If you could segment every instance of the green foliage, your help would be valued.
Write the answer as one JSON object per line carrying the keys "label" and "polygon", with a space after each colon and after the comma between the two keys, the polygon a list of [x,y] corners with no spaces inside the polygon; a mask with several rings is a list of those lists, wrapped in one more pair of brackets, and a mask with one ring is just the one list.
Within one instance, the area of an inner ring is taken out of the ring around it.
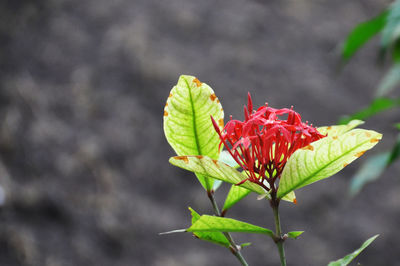
{"label": "green foliage", "polygon": [[372,116],[389,109],[400,106],[400,98],[398,99],[381,98],[377,98],[366,108],[348,117],[345,117],[339,120],[339,124],[346,124],[350,121],[356,119],[364,120]]}
{"label": "green foliage", "polygon": [[387,15],[387,11],[382,12],[382,13],[368,21],[358,24],[348,36],[343,44],[342,49],[342,55],[343,59],[347,60],[351,58],[361,47],[384,28],[386,20]]}
{"label": "green foliage", "polygon": [[370,156],[364,163],[360,168],[356,174],[351,180],[350,187],[350,194],[354,196],[354,195],[358,193],[362,188],[366,184],[375,180],[379,177],[386,168],[388,161],[390,157],[390,153],[386,152]]}
{"label": "green foliage", "polygon": [[393,45],[399,38],[400,36],[400,0],[396,0],[389,8],[389,10],[384,28],[382,32],[381,41],[381,45],[383,49],[386,49]]}
{"label": "green foliage", "polygon": [[379,178],[386,168],[400,157],[400,135],[399,133],[395,144],[390,152],[383,152],[372,156],[368,158],[357,172],[352,178],[351,180],[349,193],[353,196],[357,194],[367,183],[374,181]]}
{"label": "green foliage", "polygon": [[266,228],[261,227],[244,222],[229,218],[219,217],[206,215],[202,215],[191,227],[186,230],[188,232],[237,232],[252,233],[265,234],[269,236],[273,237],[274,233],[270,230]]}
{"label": "green foliage", "polygon": [[222,213],[224,213],[230,208],[238,202],[248,195],[251,191],[247,189],[236,185],[232,185],[225,201],[222,211]]}
{"label": "green foliage", "polygon": [[381,139],[382,135],[374,131],[359,129],[355,129],[336,136],[329,136],[329,131],[327,137],[319,140],[302,149],[297,150],[289,159],[282,173],[277,196],[281,198],[291,191],[329,177],[333,175],[350,163],[361,156],[365,151],[371,149]]}
{"label": "green foliage", "polygon": [[361,247],[353,252],[354,253],[349,254],[343,258],[329,263],[328,266],[345,266],[347,265],[356,257],[367,247],[380,235],[375,235],[364,242]]}
{"label": "green foliage", "polygon": [[377,97],[381,97],[386,95],[394,89],[400,82],[400,63],[396,63],[398,64],[394,64],[382,79],[379,84],[378,87],[376,94]]}
{"label": "green foliage", "polygon": [[[193,232],[193,233],[197,238],[221,245],[228,248],[230,245],[229,241],[226,238],[221,232]],[[200,218],[201,216],[195,211],[191,208],[189,207],[192,217],[192,225],[196,223]]]}
{"label": "green foliage", "polygon": [[288,232],[287,234],[289,238],[297,239],[300,235],[304,233],[304,231],[290,231],[292,232]]}
{"label": "green foliage", "polygon": [[[200,82],[196,77],[182,75],[179,79],[177,85],[173,87],[164,109],[164,129],[165,135],[169,143],[175,151],[177,155],[205,155],[217,160],[219,156],[219,151],[218,146],[219,142],[219,138],[213,127],[210,118],[210,114],[219,122],[222,129],[224,113],[221,105],[213,90],[206,84]],[[207,191],[212,190],[213,180],[200,175],[197,175],[200,182]]]}

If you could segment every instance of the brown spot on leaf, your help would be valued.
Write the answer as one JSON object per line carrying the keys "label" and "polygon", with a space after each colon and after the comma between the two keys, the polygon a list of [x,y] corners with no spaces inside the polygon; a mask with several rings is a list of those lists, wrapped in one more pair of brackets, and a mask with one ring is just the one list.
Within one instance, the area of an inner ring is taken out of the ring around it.
{"label": "brown spot on leaf", "polygon": [[365,132],[366,137],[369,137],[367,138],[371,137],[371,134],[369,132]]}
{"label": "brown spot on leaf", "polygon": [[297,198],[293,199],[293,203],[297,205],[297,199],[295,199]]}
{"label": "brown spot on leaf", "polygon": [[365,153],[365,151],[361,151],[363,152],[360,152],[356,154],[354,155],[359,158],[360,157]]}
{"label": "brown spot on leaf", "polygon": [[345,167],[349,164],[347,163],[345,163],[344,162],[343,167]]}
{"label": "brown spot on leaf", "polygon": [[329,126],[328,125],[327,130],[331,130],[332,128],[333,127]]}
{"label": "brown spot on leaf", "polygon": [[372,143],[379,142],[379,139],[375,138],[373,139],[371,139],[370,142]]}
{"label": "brown spot on leaf", "polygon": [[188,156],[176,156],[175,159],[184,161],[186,164],[190,162],[189,161],[187,157]]}
{"label": "brown spot on leaf", "polygon": [[304,150],[309,150],[313,151],[314,149],[315,148],[311,145],[309,145],[302,148]]}
{"label": "brown spot on leaf", "polygon": [[196,86],[199,87],[202,85],[202,81],[201,83],[196,77],[195,79],[194,77],[193,82],[196,83]]}
{"label": "brown spot on leaf", "polygon": [[352,131],[351,136],[355,136],[355,132],[353,132]]}
{"label": "brown spot on leaf", "polygon": [[168,116],[168,112],[166,111],[164,111],[164,116]]}
{"label": "brown spot on leaf", "polygon": [[223,118],[220,118],[218,121],[219,126],[222,127],[224,126],[224,122]]}
{"label": "brown spot on leaf", "polygon": [[171,92],[168,97],[169,98],[171,98],[173,96]]}
{"label": "brown spot on leaf", "polygon": [[212,160],[214,164],[218,167],[219,167],[218,161],[213,159],[214,160]]}
{"label": "brown spot on leaf", "polygon": [[338,138],[338,136],[333,136],[332,139],[337,140]]}
{"label": "brown spot on leaf", "polygon": [[168,102],[166,102],[165,107],[169,106],[168,105]]}
{"label": "brown spot on leaf", "polygon": [[218,98],[217,97],[214,93],[210,95],[211,102],[212,101],[213,101]]}
{"label": "brown spot on leaf", "polygon": [[199,155],[195,157],[199,158],[197,159],[201,159],[205,156]]}

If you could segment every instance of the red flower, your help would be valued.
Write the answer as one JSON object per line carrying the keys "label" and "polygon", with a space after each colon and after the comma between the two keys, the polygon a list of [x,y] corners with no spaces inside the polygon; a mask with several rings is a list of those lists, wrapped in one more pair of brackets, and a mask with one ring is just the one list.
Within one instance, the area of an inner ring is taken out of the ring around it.
{"label": "red flower", "polygon": [[[215,129],[220,137],[221,141],[232,156],[235,160],[246,173],[248,178],[239,183],[240,184],[248,180],[258,184],[268,191],[272,188],[276,191],[275,182],[279,178],[288,159],[297,149],[307,146],[312,142],[320,139],[326,136],[320,134],[313,126],[301,121],[301,116],[291,108],[277,109],[271,108],[267,104],[254,111],[250,94],[248,94],[248,105],[244,107],[245,120],[243,122],[238,120],[230,120],[221,132],[215,120],[211,117]],[[282,118],[286,115],[287,119]]]}

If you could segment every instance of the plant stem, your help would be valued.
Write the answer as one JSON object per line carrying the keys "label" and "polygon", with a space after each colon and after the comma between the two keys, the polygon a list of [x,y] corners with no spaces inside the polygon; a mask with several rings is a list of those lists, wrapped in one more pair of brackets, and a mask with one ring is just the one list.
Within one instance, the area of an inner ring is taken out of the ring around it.
{"label": "plant stem", "polygon": [[279,207],[279,201],[275,199],[271,199],[271,205],[273,210],[275,223],[276,233],[275,240],[274,240],[277,246],[279,252],[281,264],[281,266],[286,266],[286,261],[284,248],[283,243],[284,245],[284,239],[282,238],[282,234],[280,222]]}
{"label": "plant stem", "polygon": [[[243,266],[248,266],[248,264],[242,255],[238,247],[235,243],[231,235],[227,232],[223,232],[224,236],[226,237],[230,244],[230,249],[231,251],[237,258]],[[214,213],[218,216],[222,217],[214,196],[213,191],[208,191],[207,193],[210,200],[212,204],[214,211]]]}

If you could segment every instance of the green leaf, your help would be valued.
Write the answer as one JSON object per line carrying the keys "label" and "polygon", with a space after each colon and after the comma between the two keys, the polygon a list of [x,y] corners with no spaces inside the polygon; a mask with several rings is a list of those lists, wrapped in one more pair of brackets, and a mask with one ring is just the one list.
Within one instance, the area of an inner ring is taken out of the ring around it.
{"label": "green leaf", "polygon": [[346,124],[350,121],[354,119],[357,119],[364,120],[378,113],[400,105],[400,98],[398,99],[380,98],[376,98],[370,105],[370,106],[348,117],[343,117],[345,118],[340,119],[339,124]]}
{"label": "green leaf", "polygon": [[[200,82],[196,77],[182,75],[179,79],[177,85],[173,87],[164,109],[164,130],[167,140],[175,151],[177,155],[205,155],[216,160],[219,156],[219,137],[213,127],[210,117],[211,114],[222,129],[224,113],[221,105],[213,90],[206,84]],[[207,191],[212,190],[213,180],[200,175],[197,175],[200,182]]]}
{"label": "green leaf", "polygon": [[[219,161],[223,162],[230,166],[235,168],[239,168],[239,166],[237,163],[229,153],[228,151],[224,150],[220,153],[218,160]],[[213,190],[215,191],[219,188],[222,183],[222,181],[217,179],[213,181],[215,182],[214,183]]]}
{"label": "green leaf", "polygon": [[[243,180],[247,178],[247,175],[224,163],[210,158],[206,156],[176,156],[170,158],[169,162],[174,165],[183,169],[188,170],[207,177],[216,179],[233,184],[237,184]],[[260,194],[265,194],[266,192],[263,188],[256,184],[247,181],[239,186]]]}
{"label": "green leaf", "polygon": [[386,23],[382,32],[381,41],[381,46],[385,49],[386,49],[394,43],[400,36],[400,1],[398,0],[397,0],[390,6],[388,14]]}
{"label": "green leaf", "polygon": [[392,164],[392,163],[400,157],[400,134],[398,134],[396,142],[394,146],[391,151],[390,156],[388,160],[388,165]]}
{"label": "green leaf", "polygon": [[[210,158],[206,156],[174,156],[176,157],[171,157],[169,161],[171,164],[189,171],[191,171],[204,176],[220,180],[225,182],[230,183],[235,185],[248,178],[246,174],[235,169],[224,163]],[[269,199],[270,197],[267,191],[266,191],[260,186],[256,184],[249,181],[247,181],[239,186],[265,196]],[[290,193],[285,197],[281,199],[292,202],[295,202],[295,193]]]}
{"label": "green leaf", "polygon": [[232,185],[230,190],[225,201],[222,211],[222,213],[226,213],[226,211],[249,194],[250,194],[251,191],[245,188],[239,187],[241,186]]}
{"label": "green leaf", "polygon": [[399,131],[400,129],[400,123],[396,123],[395,126]]}
{"label": "green leaf", "polygon": [[390,152],[385,152],[370,156],[363,164],[355,175],[351,180],[350,185],[350,191],[349,191],[352,196],[356,195],[366,184],[375,180],[382,174],[388,164],[390,156]]}
{"label": "green leaf", "polygon": [[304,234],[304,231],[290,231],[292,232],[288,232],[287,235],[289,238],[297,239],[303,232]]}
{"label": "green leaf", "polygon": [[361,247],[353,252],[354,253],[349,254],[343,258],[329,263],[328,266],[345,266],[347,265],[356,257],[367,247],[380,235],[375,235],[364,242]]}
{"label": "green leaf", "polygon": [[344,43],[342,47],[342,55],[343,59],[348,60],[369,40],[382,30],[385,25],[387,15],[387,11],[385,11],[380,14],[372,19],[357,25],[348,36]]}
{"label": "green leaf", "polygon": [[189,232],[237,232],[252,233],[265,234],[269,236],[273,237],[274,233],[271,230],[261,227],[244,222],[229,218],[219,217],[206,215],[202,215],[191,227],[186,230]]}
{"label": "green leaf", "polygon": [[400,63],[396,63],[398,64],[393,65],[380,82],[376,93],[376,97],[381,97],[386,95],[392,91],[396,86],[400,85]]}
{"label": "green leaf", "polygon": [[330,137],[337,136],[338,136],[364,123],[364,121],[360,120],[352,120],[350,121],[344,125],[340,125],[326,126],[317,128],[317,129],[320,133],[324,135],[328,134]]}
{"label": "green leaf", "polygon": [[354,129],[343,134],[336,136],[328,136],[310,144],[310,145],[296,151],[288,160],[282,174],[278,190],[277,196],[281,198],[290,192],[310,184],[329,177],[333,175],[350,163],[361,156],[365,151],[370,149],[377,144],[382,137],[382,135],[374,131],[359,129]]}
{"label": "green leaf", "polygon": [[[215,243],[224,246],[228,248],[230,245],[229,241],[226,238],[221,232],[193,232],[193,233],[197,238]],[[192,225],[196,223],[200,218],[201,216],[195,211],[191,208],[189,207],[192,217]]]}

